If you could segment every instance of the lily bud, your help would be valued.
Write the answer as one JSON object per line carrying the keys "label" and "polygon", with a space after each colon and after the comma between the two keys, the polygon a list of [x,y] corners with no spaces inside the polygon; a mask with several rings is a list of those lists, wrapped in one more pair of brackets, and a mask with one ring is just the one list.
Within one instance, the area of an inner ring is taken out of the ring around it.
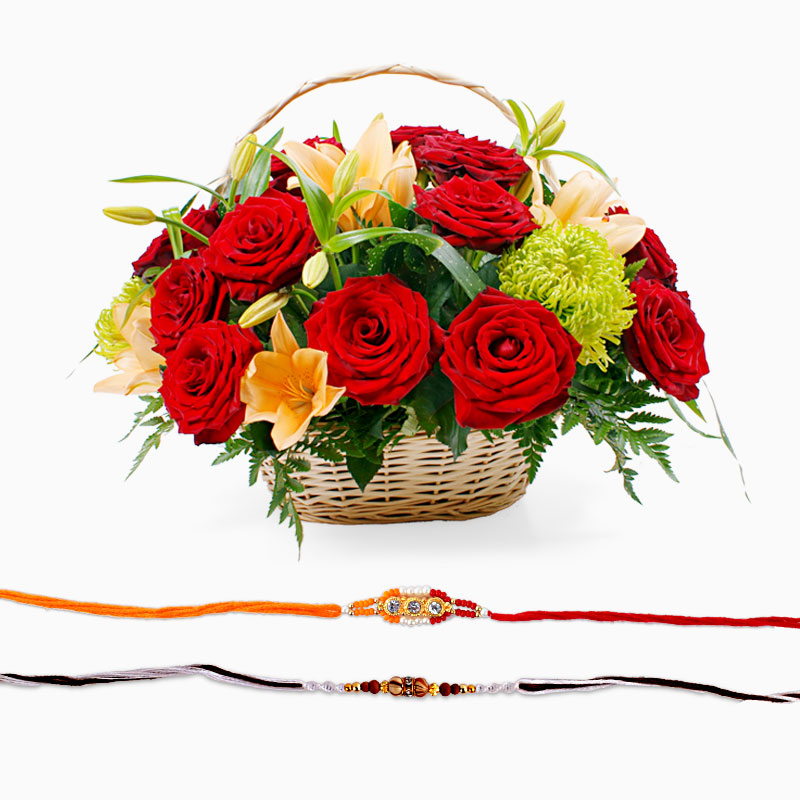
{"label": "lily bud", "polygon": [[129,206],[131,207],[110,207],[103,209],[103,213],[108,217],[116,221],[136,225],[146,225],[150,224],[156,220],[156,216],[152,210],[142,207]]}
{"label": "lily bud", "polygon": [[543,130],[549,127],[558,121],[560,118],[564,108],[564,101],[562,100],[555,104],[545,112],[537,122],[539,130]]}
{"label": "lily bud", "polygon": [[262,323],[274,317],[288,302],[291,295],[287,292],[272,292],[255,301],[243,312],[238,321],[238,325],[242,328],[250,328]]}
{"label": "lily bud", "polygon": [[231,178],[235,181],[241,181],[245,176],[251,167],[255,157],[257,148],[257,138],[255,134],[249,134],[240,141],[236,147],[231,160]]}
{"label": "lily bud", "polygon": [[563,120],[560,121],[548,127],[542,131],[539,147],[541,149],[550,147],[556,143],[561,136],[565,128],[566,122]]}
{"label": "lily bud", "polygon": [[329,264],[325,253],[321,251],[311,257],[305,262],[302,273],[302,282],[307,288],[314,289],[324,280],[328,273],[329,269]]}
{"label": "lily bud", "polygon": [[358,151],[354,150],[349,152],[339,164],[333,177],[332,186],[336,197],[343,197],[350,191],[355,181],[359,160],[359,155]]}
{"label": "lily bud", "polygon": [[520,178],[516,185],[512,188],[511,193],[519,200],[524,203],[532,193],[533,189],[533,175],[529,170]]}

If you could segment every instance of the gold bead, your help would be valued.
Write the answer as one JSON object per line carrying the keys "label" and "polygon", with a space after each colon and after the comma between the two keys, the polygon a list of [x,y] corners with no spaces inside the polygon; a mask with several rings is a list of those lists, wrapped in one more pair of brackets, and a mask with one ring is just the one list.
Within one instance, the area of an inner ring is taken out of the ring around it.
{"label": "gold bead", "polygon": [[388,693],[388,681],[382,681],[380,685],[380,689],[381,693]]}
{"label": "gold bead", "polygon": [[460,684],[460,692],[462,693],[466,693],[468,692],[468,688],[467,685],[463,684]]}
{"label": "gold bead", "polygon": [[360,692],[360,684],[358,683],[353,683],[352,686],[352,691],[356,692]]}
{"label": "gold bead", "polygon": [[475,685],[468,685],[467,688],[467,692],[470,693],[474,693],[476,692],[476,688]]}
{"label": "gold bead", "polygon": [[438,695],[439,691],[439,685],[436,683],[431,683],[429,686],[429,693],[433,696]]}

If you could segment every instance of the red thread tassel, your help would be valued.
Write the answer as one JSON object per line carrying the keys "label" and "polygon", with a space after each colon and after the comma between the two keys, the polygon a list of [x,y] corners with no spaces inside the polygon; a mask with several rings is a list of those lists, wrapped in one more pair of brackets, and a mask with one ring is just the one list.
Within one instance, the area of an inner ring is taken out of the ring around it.
{"label": "red thread tassel", "polygon": [[515,614],[502,614],[489,611],[489,617],[494,620],[508,622],[540,621],[551,620],[580,620],[606,622],[621,622],[654,623],[684,626],[766,627],[800,628],[800,618],[771,616],[767,617],[740,618],[667,615],[597,611],[529,611]]}

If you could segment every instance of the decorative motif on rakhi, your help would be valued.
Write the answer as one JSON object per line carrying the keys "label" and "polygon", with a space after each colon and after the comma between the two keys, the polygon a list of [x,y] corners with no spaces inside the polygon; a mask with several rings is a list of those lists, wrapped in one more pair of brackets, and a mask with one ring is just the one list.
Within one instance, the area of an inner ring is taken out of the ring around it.
{"label": "decorative motif on rakhi", "polygon": [[441,623],[451,616],[472,617],[488,616],[488,612],[472,601],[461,599],[452,599],[447,593],[425,586],[419,587],[401,587],[387,590],[379,598],[369,598],[351,603],[346,609],[347,613],[355,616],[380,615],[388,622],[409,625]]}

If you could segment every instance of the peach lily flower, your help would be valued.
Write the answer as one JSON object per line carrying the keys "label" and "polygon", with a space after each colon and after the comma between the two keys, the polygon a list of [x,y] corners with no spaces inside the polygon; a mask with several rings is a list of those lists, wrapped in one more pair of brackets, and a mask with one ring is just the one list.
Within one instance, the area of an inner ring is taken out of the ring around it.
{"label": "peach lily flower", "polygon": [[[404,206],[409,206],[414,198],[413,186],[418,174],[409,143],[403,142],[393,150],[389,128],[382,114],[377,116],[360,138],[354,149],[359,158],[353,190],[369,189],[386,191],[395,201]],[[334,199],[333,179],[337,168],[346,155],[339,148],[329,144],[320,143],[313,147],[297,142],[286,142],[283,150],[305,174],[326,192],[330,200]],[[388,226],[392,224],[387,199],[376,194],[358,201],[352,208],[360,219],[375,226]],[[353,211],[348,209],[338,221],[342,230],[353,230],[359,226]]]}
{"label": "peach lily flower", "polygon": [[145,303],[138,305],[125,321],[129,303],[118,303],[113,306],[112,317],[114,323],[129,346],[118,354],[114,359],[114,363],[120,372],[98,382],[93,389],[97,392],[107,392],[127,395],[134,394],[147,394],[157,391],[162,383],[160,367],[166,364],[165,358],[153,351],[155,341],[150,331],[151,313],[149,304]]}
{"label": "peach lily flower", "polygon": [[608,214],[613,191],[606,181],[596,173],[586,170],[578,172],[563,185],[557,193],[550,207],[545,204],[542,184],[536,159],[525,159],[531,168],[534,183],[531,211],[538,225],[547,225],[557,221],[567,224],[579,224],[596,230],[607,239],[610,249],[618,255],[624,255],[643,238],[647,224],[641,217],[625,214]]}
{"label": "peach lily flower", "polygon": [[246,405],[245,422],[266,421],[273,422],[272,437],[276,447],[282,451],[297,443],[304,435],[313,417],[327,415],[345,391],[345,387],[327,386],[327,353],[316,349],[300,348],[284,319],[282,313],[278,311],[271,328],[272,351],[262,351],[254,356],[241,380],[240,397]]}

